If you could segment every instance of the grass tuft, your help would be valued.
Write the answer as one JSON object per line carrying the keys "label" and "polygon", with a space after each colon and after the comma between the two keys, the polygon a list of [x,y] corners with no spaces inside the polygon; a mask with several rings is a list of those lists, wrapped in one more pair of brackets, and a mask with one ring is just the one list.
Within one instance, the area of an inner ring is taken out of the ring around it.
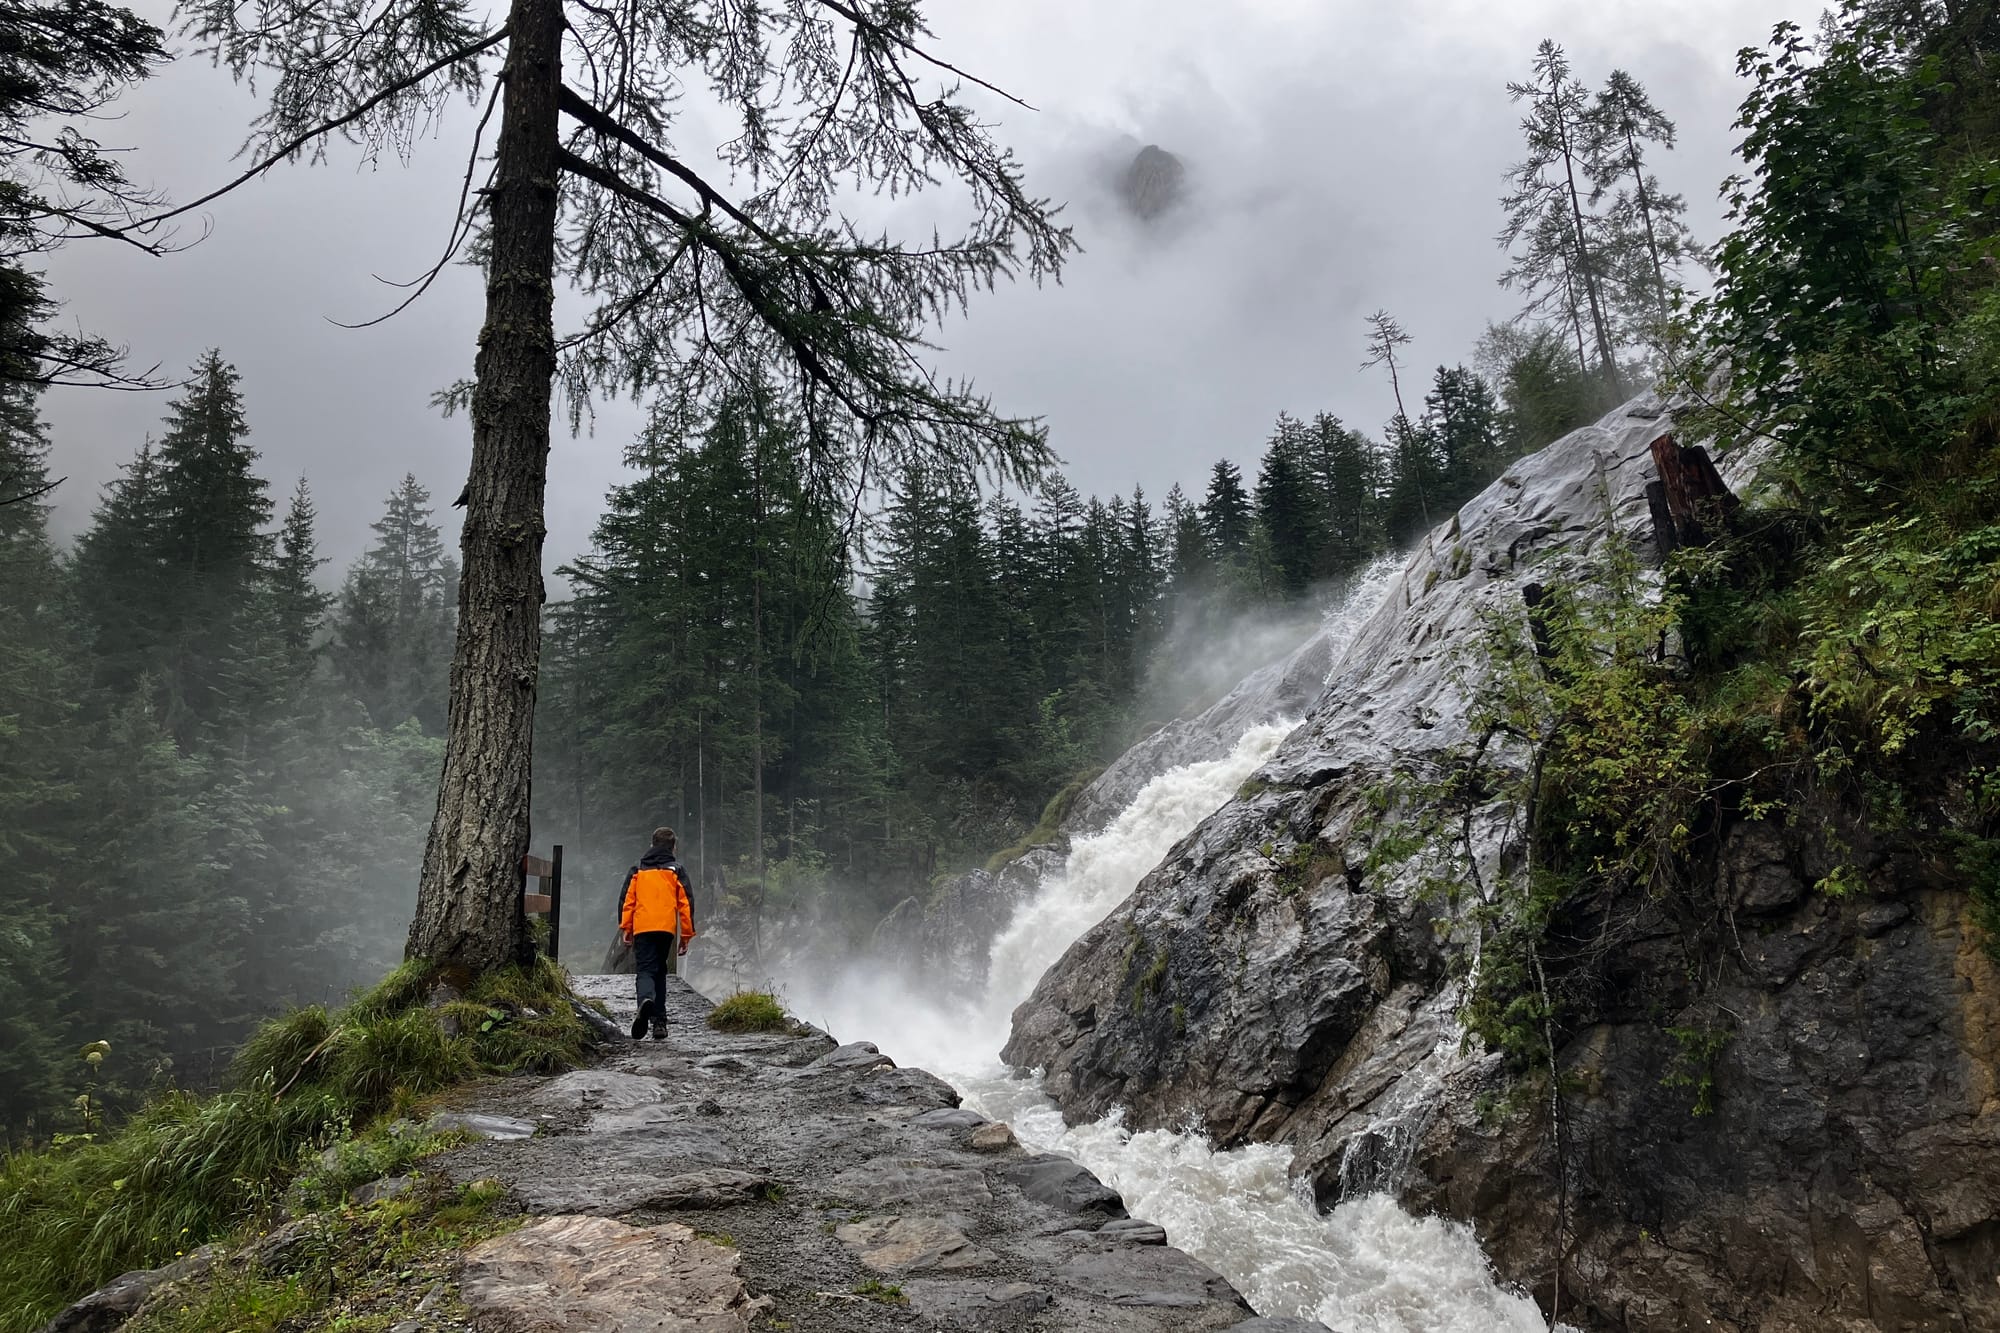
{"label": "grass tuft", "polygon": [[780,1030],[788,1024],[785,1011],[772,994],[755,991],[738,991],[717,1005],[710,1013],[707,1020],[709,1026],[719,1031],[740,1033]]}
{"label": "grass tuft", "polygon": [[[592,1038],[569,1006],[565,973],[541,959],[531,968],[511,969],[477,980],[466,999],[434,1011],[424,1007],[435,977],[422,965],[404,965],[338,1013],[311,1006],[267,1023],[249,1039],[233,1065],[235,1087],[208,1098],[171,1091],[110,1135],[78,1136],[0,1159],[0,1316],[0,1333],[30,1333],[69,1302],[123,1272],[159,1266],[273,1211],[296,1185],[299,1199],[332,1203],[362,1180],[399,1172],[446,1141],[419,1133],[391,1134],[379,1125],[418,1098],[483,1072],[549,1071],[579,1062]],[[279,1310],[284,1303],[261,1289],[243,1293]],[[241,1327],[263,1327],[264,1314],[243,1313]],[[460,1019],[448,1032],[443,1017]]]}

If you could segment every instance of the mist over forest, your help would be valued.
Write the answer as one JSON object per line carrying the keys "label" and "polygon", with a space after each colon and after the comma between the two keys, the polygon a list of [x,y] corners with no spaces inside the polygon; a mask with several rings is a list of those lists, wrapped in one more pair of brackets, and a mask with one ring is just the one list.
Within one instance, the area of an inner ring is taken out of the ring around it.
{"label": "mist over forest", "polygon": [[[958,1326],[964,1312],[1223,1328],[1256,1314],[1376,1333],[1615,1330],[1984,1327],[2000,1210],[2000,525],[2000,0],[1847,0],[1810,23],[1780,6],[1726,50],[1739,5],[1609,11],[1104,5],[1056,44],[1053,0],[923,17],[902,0],[665,6],[406,0],[0,2],[0,1223],[0,1333],[609,1328],[717,1297],[730,1327]],[[320,311],[359,265],[371,315]]]}

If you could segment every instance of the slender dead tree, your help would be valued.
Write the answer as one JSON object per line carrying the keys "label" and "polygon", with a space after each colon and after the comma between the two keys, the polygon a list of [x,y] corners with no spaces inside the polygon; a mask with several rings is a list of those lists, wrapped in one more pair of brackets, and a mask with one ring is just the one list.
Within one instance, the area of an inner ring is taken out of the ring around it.
{"label": "slender dead tree", "polygon": [[[744,385],[767,384],[777,410],[801,423],[802,470],[817,497],[855,516],[861,492],[886,471],[927,459],[1029,482],[1051,459],[1039,422],[1005,416],[967,385],[937,379],[926,365],[929,328],[1001,278],[1056,276],[1075,243],[1049,203],[1026,192],[1017,162],[972,112],[964,86],[1005,97],[937,56],[912,0],[509,0],[503,22],[460,0],[184,0],[181,34],[266,96],[244,172],[191,209],[289,159],[321,156],[337,136],[370,153],[412,153],[417,134],[459,97],[481,108],[457,213],[437,264],[411,285],[412,301],[462,252],[484,266],[487,308],[471,379],[440,396],[469,410],[473,437],[446,756],[407,954],[465,972],[494,968],[526,953],[518,868],[527,849],[532,725],[539,655],[543,506],[555,389],[560,384],[574,425],[595,394],[631,393],[693,418]],[[895,196],[948,183],[969,214],[962,232],[903,240],[850,223],[837,206],[848,188]],[[723,116],[734,130],[706,166],[683,144],[697,120]],[[560,285],[579,291],[591,307],[578,326],[558,335],[552,309]]]}
{"label": "slender dead tree", "polygon": [[1391,444],[1403,471],[1414,483],[1425,528],[1430,526],[1422,440],[1406,409],[1400,386],[1399,349],[1413,341],[1397,320],[1386,311],[1379,310],[1365,319],[1371,331],[1362,368],[1367,369],[1380,365],[1387,366],[1398,411],[1390,427]]}

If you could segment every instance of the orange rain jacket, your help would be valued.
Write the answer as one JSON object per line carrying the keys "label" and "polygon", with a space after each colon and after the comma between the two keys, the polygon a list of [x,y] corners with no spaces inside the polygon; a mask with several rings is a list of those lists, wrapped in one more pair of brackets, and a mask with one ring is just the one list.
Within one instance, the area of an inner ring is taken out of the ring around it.
{"label": "orange rain jacket", "polygon": [[635,935],[652,932],[673,933],[690,940],[696,935],[690,902],[682,872],[678,864],[648,866],[643,864],[630,874],[621,905],[620,929]]}

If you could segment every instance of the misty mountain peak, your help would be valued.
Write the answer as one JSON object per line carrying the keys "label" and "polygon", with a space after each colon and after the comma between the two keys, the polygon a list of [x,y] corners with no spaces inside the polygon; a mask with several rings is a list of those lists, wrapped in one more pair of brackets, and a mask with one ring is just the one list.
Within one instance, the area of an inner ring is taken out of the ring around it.
{"label": "misty mountain peak", "polygon": [[1154,144],[1148,144],[1139,151],[1128,164],[1118,182],[1118,193],[1129,210],[1141,220],[1152,221],[1176,206],[1184,198],[1186,169],[1179,158]]}

